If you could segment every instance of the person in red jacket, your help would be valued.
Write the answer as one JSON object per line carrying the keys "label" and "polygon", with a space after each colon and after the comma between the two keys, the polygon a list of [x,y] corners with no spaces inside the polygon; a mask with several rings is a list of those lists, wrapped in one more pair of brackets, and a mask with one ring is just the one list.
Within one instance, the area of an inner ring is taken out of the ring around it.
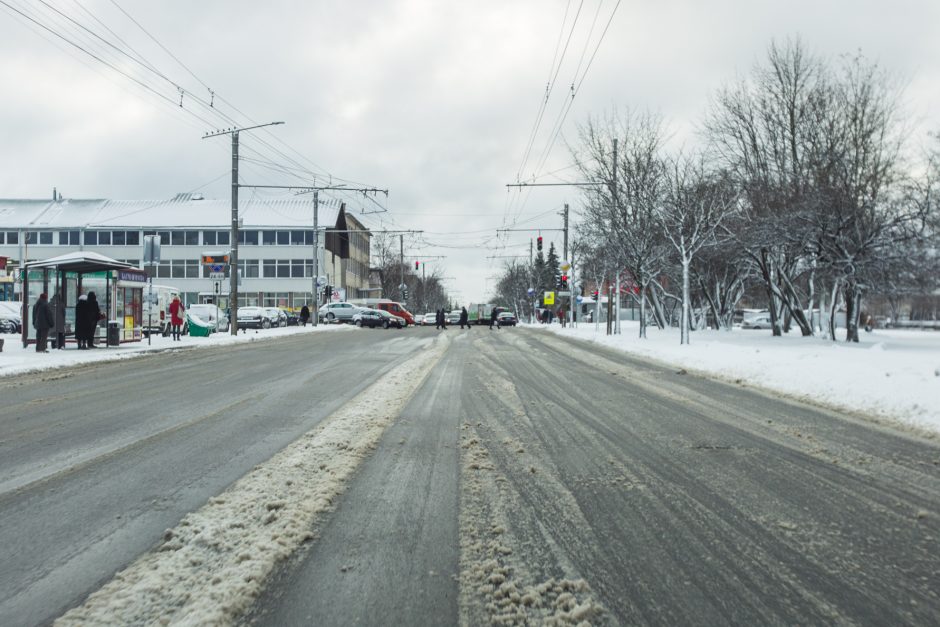
{"label": "person in red jacket", "polygon": [[169,311],[171,315],[171,322],[173,338],[174,341],[180,341],[181,329],[184,322],[185,309],[180,300],[179,296],[175,296],[169,307]]}

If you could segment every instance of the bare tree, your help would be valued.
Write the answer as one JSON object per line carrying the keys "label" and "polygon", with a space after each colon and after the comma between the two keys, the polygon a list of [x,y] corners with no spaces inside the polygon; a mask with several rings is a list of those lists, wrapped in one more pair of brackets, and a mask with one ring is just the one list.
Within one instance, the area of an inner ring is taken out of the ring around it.
{"label": "bare tree", "polygon": [[722,223],[737,210],[737,194],[730,178],[724,173],[708,172],[701,160],[693,160],[680,157],[674,161],[669,171],[669,184],[664,205],[658,217],[666,239],[671,243],[681,268],[681,283],[682,287],[680,325],[680,344],[689,344],[690,310],[690,271],[695,257],[703,247],[716,244],[717,232]]}
{"label": "bare tree", "polygon": [[[580,130],[580,147],[574,153],[583,178],[597,186],[586,188],[585,221],[588,230],[602,236],[609,246],[608,256],[618,270],[626,269],[639,288],[640,321],[639,337],[646,338],[646,302],[650,284],[662,271],[668,245],[662,235],[658,216],[666,187],[667,174],[663,156],[665,133],[662,120],[658,116],[625,110],[602,119],[590,119]],[[614,164],[614,140],[617,140],[617,158]]]}

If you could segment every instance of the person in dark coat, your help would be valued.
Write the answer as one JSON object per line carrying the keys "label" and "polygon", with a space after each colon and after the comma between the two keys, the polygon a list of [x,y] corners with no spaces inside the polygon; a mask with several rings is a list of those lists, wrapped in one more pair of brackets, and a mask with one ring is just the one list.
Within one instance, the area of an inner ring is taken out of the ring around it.
{"label": "person in dark coat", "polygon": [[65,299],[59,295],[54,295],[52,301],[55,318],[55,327],[56,337],[54,347],[60,350],[64,349],[66,324],[65,321]]}
{"label": "person in dark coat", "polygon": [[435,317],[436,327],[438,330],[441,328],[442,318],[442,311],[439,307],[436,311]]}
{"label": "person in dark coat", "polygon": [[460,324],[460,329],[464,329],[465,324],[467,329],[471,328],[470,327],[468,319],[468,312],[466,307],[462,307],[460,316],[459,320]]}
{"label": "person in dark coat", "polygon": [[490,331],[495,327],[499,331],[499,327],[497,319],[498,317],[498,310],[494,307],[491,313],[490,320]]}
{"label": "person in dark coat", "polygon": [[89,292],[86,304],[86,328],[85,335],[87,348],[97,348],[94,343],[96,330],[99,321],[101,317],[101,312],[95,292]]}
{"label": "person in dark coat", "polygon": [[36,352],[48,353],[47,345],[49,330],[55,327],[55,318],[46,293],[41,293],[33,309],[32,316],[32,323],[36,331]]}
{"label": "person in dark coat", "polygon": [[306,304],[301,307],[300,313],[300,318],[301,324],[305,327],[310,318],[310,310]]}

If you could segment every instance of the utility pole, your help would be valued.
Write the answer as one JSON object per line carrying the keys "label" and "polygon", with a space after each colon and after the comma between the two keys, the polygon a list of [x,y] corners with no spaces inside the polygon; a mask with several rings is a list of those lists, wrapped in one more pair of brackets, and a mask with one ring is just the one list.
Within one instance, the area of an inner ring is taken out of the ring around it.
{"label": "utility pole", "polygon": [[232,175],[231,208],[232,218],[230,237],[231,250],[229,262],[230,270],[230,293],[229,297],[230,313],[230,332],[233,336],[237,335],[238,327],[237,319],[238,297],[238,241],[239,235],[238,212],[238,194],[239,132],[251,130],[268,126],[285,124],[282,120],[243,128],[233,128],[204,134],[203,139],[214,137],[225,134],[230,134],[232,141]]}
{"label": "utility pole", "polygon": [[404,265],[403,242],[403,234],[399,234],[400,242],[400,274],[401,282],[399,286],[399,300],[404,304],[404,298],[402,298],[404,294],[405,287],[404,272]]}
{"label": "utility pole", "polygon": [[[613,184],[612,195],[614,207],[614,215],[617,215],[617,211],[619,206],[617,173],[618,163],[618,138],[613,137],[613,171],[612,180]],[[608,321],[608,335],[612,333],[620,334],[620,292],[619,285],[620,269],[618,265],[616,272],[616,309],[614,312],[616,322],[612,327]],[[609,301],[611,297],[608,295]]]}
{"label": "utility pole", "polygon": [[318,218],[319,196],[319,190],[314,190],[313,227],[313,252],[312,275],[312,289],[313,311],[311,312],[312,320],[312,326],[318,326],[319,292],[318,294],[319,266],[319,241]]}
{"label": "utility pole", "polygon": [[568,224],[569,226],[569,205],[565,202],[563,211],[564,231],[563,258],[564,260],[568,260],[568,253],[569,231]]}

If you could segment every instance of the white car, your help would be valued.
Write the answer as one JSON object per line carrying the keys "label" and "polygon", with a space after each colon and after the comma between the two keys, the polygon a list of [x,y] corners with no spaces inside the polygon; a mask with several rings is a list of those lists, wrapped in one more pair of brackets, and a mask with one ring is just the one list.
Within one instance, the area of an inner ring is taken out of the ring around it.
{"label": "white car", "polygon": [[346,302],[337,302],[335,303],[329,303],[320,308],[318,312],[319,319],[329,322],[352,322],[353,317],[361,308]]}
{"label": "white car", "polygon": [[287,317],[278,307],[264,307],[262,308],[270,322],[270,327],[279,327],[287,325]]}
{"label": "white car", "polygon": [[433,312],[429,312],[423,315],[422,321],[423,319],[422,325],[432,325],[436,324],[436,314]]}
{"label": "white car", "polygon": [[771,321],[769,316],[757,316],[743,320],[741,326],[742,329],[756,329],[754,330],[768,329],[772,329]]}
{"label": "white car", "polygon": [[190,315],[197,316],[212,327],[216,327],[216,321],[218,321],[218,330],[221,332],[227,332],[230,326],[230,322],[227,314],[216,305],[212,304],[193,304],[185,311]]}

